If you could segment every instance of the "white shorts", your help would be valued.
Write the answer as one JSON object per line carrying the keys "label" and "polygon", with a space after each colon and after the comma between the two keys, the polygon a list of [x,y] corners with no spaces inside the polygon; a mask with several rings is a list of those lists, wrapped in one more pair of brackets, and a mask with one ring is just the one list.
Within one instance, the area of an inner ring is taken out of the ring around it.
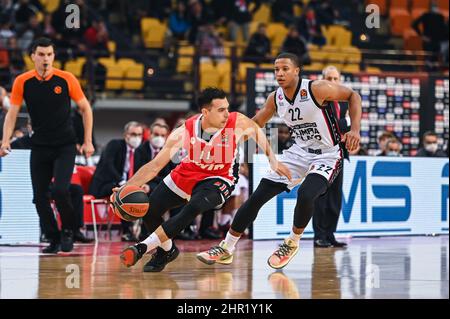
{"label": "white shorts", "polygon": [[327,179],[330,186],[342,168],[343,155],[339,145],[334,146],[334,147],[322,150],[322,154],[313,154],[295,144],[283,152],[277,159],[284,164],[290,169],[292,177],[291,183],[285,176],[280,176],[274,171],[270,169],[268,173],[264,178],[279,183],[285,183],[290,191],[292,189],[296,186],[309,174],[313,173],[318,174]]}

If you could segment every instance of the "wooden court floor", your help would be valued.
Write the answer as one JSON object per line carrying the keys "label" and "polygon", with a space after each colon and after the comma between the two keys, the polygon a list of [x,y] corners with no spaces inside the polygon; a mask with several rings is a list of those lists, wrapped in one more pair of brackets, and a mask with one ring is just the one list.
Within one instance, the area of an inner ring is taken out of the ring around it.
{"label": "wooden court floor", "polygon": [[77,245],[72,253],[53,256],[39,253],[42,247],[18,246],[0,246],[0,298],[78,298],[83,299],[102,298],[125,299],[129,298],[170,299],[200,298],[281,299],[339,298],[352,299],[394,298],[416,298],[449,299],[449,240],[448,236],[432,237],[403,237],[359,238],[347,239],[348,247],[344,249],[330,248],[313,248],[312,240],[302,240],[299,252],[288,266],[282,271],[275,271],[267,265],[267,258],[280,241],[261,241],[241,240],[236,251],[234,262],[229,266],[219,265],[208,266],[195,259],[196,252],[209,248],[216,241],[176,241],[181,251],[180,256],[160,273],[142,273],[143,261],[139,262],[135,267],[127,269],[120,264],[118,255],[126,243],[102,242],[97,245]]}

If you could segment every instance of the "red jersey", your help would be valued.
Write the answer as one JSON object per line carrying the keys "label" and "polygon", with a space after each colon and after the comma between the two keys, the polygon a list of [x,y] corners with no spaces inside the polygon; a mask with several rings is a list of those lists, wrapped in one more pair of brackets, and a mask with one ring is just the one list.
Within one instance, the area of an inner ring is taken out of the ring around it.
{"label": "red jersey", "polygon": [[236,160],[237,154],[237,143],[235,133],[235,127],[238,112],[231,112],[225,127],[215,133],[208,142],[202,139],[201,119],[202,115],[197,115],[190,118],[185,122],[185,135],[183,141],[183,148],[187,151],[187,155],[181,162],[164,180],[167,186],[179,196],[188,199],[190,198],[193,188],[201,181],[212,178],[218,178],[223,180],[232,187],[238,179],[238,164]]}

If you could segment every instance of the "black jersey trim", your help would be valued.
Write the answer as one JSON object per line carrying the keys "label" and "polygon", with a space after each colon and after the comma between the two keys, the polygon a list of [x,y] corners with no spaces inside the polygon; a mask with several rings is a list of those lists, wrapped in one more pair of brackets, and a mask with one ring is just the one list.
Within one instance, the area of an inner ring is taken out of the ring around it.
{"label": "black jersey trim", "polygon": [[319,104],[315,98],[314,94],[313,94],[311,86],[314,81],[310,81],[308,84],[308,89],[310,93],[311,96],[311,100],[312,99],[314,103],[318,108],[323,110],[325,108],[324,106]]}

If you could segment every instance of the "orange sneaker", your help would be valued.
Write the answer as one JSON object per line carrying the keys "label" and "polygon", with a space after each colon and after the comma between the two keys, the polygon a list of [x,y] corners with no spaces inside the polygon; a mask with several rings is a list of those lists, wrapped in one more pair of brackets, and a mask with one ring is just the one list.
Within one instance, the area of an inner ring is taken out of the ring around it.
{"label": "orange sneaker", "polygon": [[211,247],[208,251],[200,252],[202,253],[197,254],[197,258],[201,261],[206,264],[211,265],[215,263],[224,264],[231,264],[233,260],[233,255],[226,248],[226,244],[222,241],[219,245]]}
{"label": "orange sneaker", "polygon": [[274,253],[269,257],[268,262],[269,266],[275,269],[280,269],[286,266],[290,261],[294,257],[298,251],[299,247],[295,242],[288,238],[284,240],[284,241]]}

